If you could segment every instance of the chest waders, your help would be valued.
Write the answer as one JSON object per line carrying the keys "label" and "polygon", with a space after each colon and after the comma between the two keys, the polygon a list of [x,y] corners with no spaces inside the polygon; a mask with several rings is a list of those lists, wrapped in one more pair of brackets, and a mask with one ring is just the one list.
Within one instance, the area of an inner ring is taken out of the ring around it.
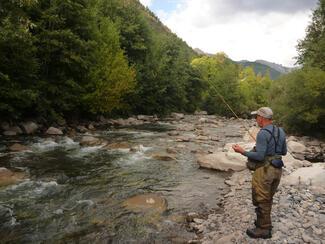
{"label": "chest waders", "polygon": [[[271,134],[271,139],[267,142],[269,146],[270,141],[273,137],[275,144],[275,150],[274,155],[270,155],[266,156],[262,162],[255,162],[255,168],[252,179],[252,198],[253,204],[256,208],[255,210],[257,219],[256,220],[256,228],[252,230],[247,230],[247,234],[252,237],[257,238],[270,238],[271,236],[272,223],[271,222],[271,212],[273,200],[273,197],[280,182],[282,171],[282,164],[281,155],[276,155],[277,151],[277,145],[279,141],[275,139],[274,132],[274,126],[272,133],[268,130],[264,129]],[[276,164],[277,161],[281,161],[281,164]],[[278,128],[278,139],[279,137],[280,131]]]}

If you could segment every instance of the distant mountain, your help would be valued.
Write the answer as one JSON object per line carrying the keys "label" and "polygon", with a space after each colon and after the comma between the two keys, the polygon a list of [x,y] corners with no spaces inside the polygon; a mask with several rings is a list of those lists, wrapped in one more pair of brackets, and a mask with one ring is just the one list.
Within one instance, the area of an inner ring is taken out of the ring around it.
{"label": "distant mountain", "polygon": [[[251,67],[253,68],[255,73],[257,74],[261,74],[263,76],[267,74],[268,71],[270,73],[270,77],[273,81],[274,80],[278,78],[283,74],[286,74],[292,71],[297,68],[291,68],[278,64],[263,60],[250,61],[246,60],[243,60],[239,61],[232,61],[244,67]],[[198,55],[213,56],[213,54],[206,53],[200,49],[199,48],[195,48],[194,50]]]}
{"label": "distant mountain", "polygon": [[254,62],[244,60],[236,62],[244,67],[251,67],[253,68],[255,73],[258,74],[262,75],[262,76],[267,74],[268,71],[270,73],[270,77],[273,81],[274,80],[280,77],[284,73],[277,70],[267,65],[256,61]]}
{"label": "distant mountain", "polygon": [[278,71],[283,74],[285,74],[290,72],[295,69],[293,68],[291,68],[283,66],[283,65],[270,62],[263,60],[256,60],[255,62],[266,65]]}
{"label": "distant mountain", "polygon": [[193,50],[197,53],[195,54],[201,55],[210,56],[210,57],[214,55],[214,54],[207,53],[198,48],[196,48]]}

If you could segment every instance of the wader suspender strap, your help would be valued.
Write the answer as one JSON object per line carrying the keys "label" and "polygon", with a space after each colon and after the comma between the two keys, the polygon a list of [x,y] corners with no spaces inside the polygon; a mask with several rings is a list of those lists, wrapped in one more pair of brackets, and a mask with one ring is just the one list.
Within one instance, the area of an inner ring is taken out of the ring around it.
{"label": "wader suspender strap", "polygon": [[272,132],[267,129],[261,129],[267,131],[271,136],[269,140],[267,142],[268,145],[272,138],[273,137],[275,145],[275,156],[277,153],[277,145],[279,141],[280,133],[280,131],[278,127],[277,130],[278,128],[277,139],[276,141],[274,134],[275,128],[274,124],[273,127]]}

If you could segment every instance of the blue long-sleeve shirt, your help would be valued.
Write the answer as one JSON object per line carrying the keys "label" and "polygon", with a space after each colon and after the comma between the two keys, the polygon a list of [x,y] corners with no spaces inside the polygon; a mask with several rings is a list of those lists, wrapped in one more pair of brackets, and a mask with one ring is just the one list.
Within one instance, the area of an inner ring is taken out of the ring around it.
{"label": "blue long-sleeve shirt", "polygon": [[[282,155],[286,155],[287,152],[286,137],[285,133],[282,128],[275,127],[274,125],[270,124],[261,129],[257,135],[256,141],[256,145],[255,147],[256,151],[245,151],[244,154],[246,156],[250,159],[259,161],[263,161],[265,157],[265,156]],[[268,133],[269,130],[272,134],[273,128],[274,126],[274,136],[277,141],[277,148],[276,146],[277,151],[275,153],[275,142],[273,138],[269,132]],[[268,131],[265,131],[265,129],[268,130]]]}

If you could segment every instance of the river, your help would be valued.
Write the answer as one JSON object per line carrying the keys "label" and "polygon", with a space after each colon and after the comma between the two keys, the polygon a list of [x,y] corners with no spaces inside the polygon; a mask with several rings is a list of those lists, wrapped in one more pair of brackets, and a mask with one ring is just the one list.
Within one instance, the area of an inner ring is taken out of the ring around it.
{"label": "river", "polygon": [[[63,136],[50,138],[38,137],[23,137],[17,138],[30,148],[28,152],[14,153],[2,152],[0,156],[0,166],[25,172],[26,176],[22,181],[14,185],[0,188],[0,206],[9,209],[11,221],[2,227],[0,237],[4,243],[109,243],[170,243],[177,239],[185,240],[191,238],[193,234],[188,232],[185,227],[184,214],[190,212],[200,212],[205,208],[213,208],[216,204],[216,198],[220,197],[220,189],[225,188],[224,179],[230,174],[199,169],[194,152],[203,145],[192,142],[177,142],[168,133],[178,127],[170,123],[158,123],[135,127],[111,128],[96,131],[91,134],[108,142],[118,142],[127,143],[137,150],[119,149],[108,149],[102,146],[81,147],[78,142],[83,135],[78,133],[73,139]],[[168,201],[168,209],[161,213],[150,211],[136,211],[126,208],[125,201],[131,197],[145,194],[153,194]],[[210,129],[210,133],[223,134],[228,131],[232,132],[240,130],[240,126],[236,123]],[[154,154],[165,153],[167,148],[173,148],[176,152],[175,160],[167,161],[155,159]],[[224,145],[224,140],[205,146],[213,148]],[[12,139],[1,138],[1,144],[13,143]],[[236,135],[229,139],[236,140]]]}

